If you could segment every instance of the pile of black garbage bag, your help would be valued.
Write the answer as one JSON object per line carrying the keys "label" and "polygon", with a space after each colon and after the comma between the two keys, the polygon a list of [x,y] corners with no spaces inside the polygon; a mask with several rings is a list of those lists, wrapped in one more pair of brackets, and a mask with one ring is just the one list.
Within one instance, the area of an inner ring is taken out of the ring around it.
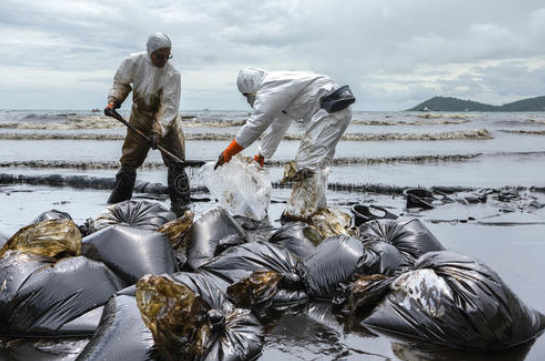
{"label": "pile of black garbage bag", "polygon": [[0,335],[12,337],[70,337],[80,335],[93,336],[77,360],[256,360],[263,350],[265,320],[308,305],[315,300],[332,302],[341,314],[353,314],[366,309],[364,324],[375,328],[457,348],[487,351],[506,349],[532,340],[545,329],[545,316],[526,306],[491,269],[477,260],[446,250],[435,236],[417,219],[389,219],[367,222],[354,229],[351,236],[343,235],[324,238],[309,225],[298,222],[286,224],[266,237],[266,241],[251,241],[237,220],[221,207],[202,212],[194,221],[191,211],[179,218],[157,203],[128,201],[111,206],[101,215],[78,227],[67,213],[48,211],[7,240],[0,240]]}

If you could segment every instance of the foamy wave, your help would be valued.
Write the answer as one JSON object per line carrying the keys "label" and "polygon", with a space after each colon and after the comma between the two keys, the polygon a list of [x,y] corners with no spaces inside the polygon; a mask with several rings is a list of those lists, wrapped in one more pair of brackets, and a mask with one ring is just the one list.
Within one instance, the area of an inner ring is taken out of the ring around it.
{"label": "foamy wave", "polygon": [[[402,140],[425,141],[472,139],[492,139],[492,137],[486,129],[477,129],[475,130],[436,133],[356,133],[346,134],[341,138],[346,141],[387,141]],[[11,133],[9,134],[0,134],[0,140],[124,140],[124,134],[63,134],[19,133],[17,134]],[[236,134],[229,134],[198,133],[194,134],[186,134],[185,139],[191,141],[224,141],[233,139]],[[288,134],[284,136],[284,140],[303,140],[303,134]]]}
{"label": "foamy wave", "polygon": [[514,134],[533,135],[541,135],[541,136],[545,135],[545,131],[534,131],[516,130],[499,130],[502,132]]}
{"label": "foamy wave", "polygon": [[373,134],[361,133],[345,134],[342,139],[350,141],[382,141],[403,140],[426,141],[448,140],[471,139],[477,139],[481,140],[486,139],[493,139],[487,129],[477,129],[473,130],[437,133],[385,133]]}
{"label": "foamy wave", "polygon": [[0,123],[0,128],[9,129],[42,130],[81,130],[104,129],[122,128],[123,126],[119,121],[105,116],[91,116],[89,117],[69,117],[68,121],[58,122],[18,122]]}
{"label": "foamy wave", "polygon": [[388,121],[366,120],[355,120],[351,121],[351,124],[361,125],[376,126],[411,126],[434,125],[455,125],[467,123],[470,121],[466,119],[461,119],[459,120],[443,120],[421,121],[416,120],[414,121]]}
{"label": "foamy wave", "polygon": [[[368,165],[388,163],[421,163],[444,162],[460,162],[473,159],[480,156],[481,152],[474,154],[461,154],[439,155],[404,156],[394,157],[372,158],[355,157],[351,158],[338,158],[333,160],[332,165],[337,166],[356,164],[364,165]],[[20,168],[43,169],[67,169],[90,170],[103,170],[118,169],[120,165],[118,161],[94,162],[51,160],[37,160],[35,161],[22,161],[0,162],[0,168]],[[145,162],[141,167],[145,169],[161,169],[166,167],[163,163],[157,162]],[[267,162],[267,166],[283,166],[286,160],[272,160]]]}

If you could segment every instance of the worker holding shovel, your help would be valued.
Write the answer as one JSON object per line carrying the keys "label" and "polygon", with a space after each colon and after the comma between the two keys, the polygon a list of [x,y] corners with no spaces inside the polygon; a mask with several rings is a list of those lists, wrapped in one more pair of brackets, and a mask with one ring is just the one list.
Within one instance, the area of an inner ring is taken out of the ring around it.
{"label": "worker holding shovel", "polygon": [[170,64],[172,43],[166,34],[158,32],[150,35],[147,42],[147,52],[136,53],[123,60],[113,79],[113,84],[108,97],[108,105],[104,110],[106,115],[120,118],[115,109],[119,108],[131,91],[133,92],[132,107],[126,135],[122,148],[121,168],[117,174],[115,187],[107,203],[117,203],[131,199],[137,169],[142,165],[150,148],[161,150],[164,163],[168,168],[168,185],[172,211],[179,214],[186,210],[190,201],[190,189],[189,180],[184,170],[185,142],[179,112],[181,93],[180,73]]}

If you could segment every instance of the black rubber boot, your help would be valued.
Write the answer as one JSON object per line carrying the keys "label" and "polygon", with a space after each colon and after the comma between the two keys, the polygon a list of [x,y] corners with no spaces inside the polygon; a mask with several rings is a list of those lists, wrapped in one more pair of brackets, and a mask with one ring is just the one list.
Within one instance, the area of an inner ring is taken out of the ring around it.
{"label": "black rubber boot", "polygon": [[184,212],[190,208],[190,186],[189,179],[183,167],[177,164],[168,168],[168,188],[171,201],[171,209],[178,217],[182,216]]}
{"label": "black rubber boot", "polygon": [[136,171],[130,170],[120,169],[116,176],[116,182],[113,190],[108,201],[109,204],[117,203],[131,199],[134,185],[136,177]]}

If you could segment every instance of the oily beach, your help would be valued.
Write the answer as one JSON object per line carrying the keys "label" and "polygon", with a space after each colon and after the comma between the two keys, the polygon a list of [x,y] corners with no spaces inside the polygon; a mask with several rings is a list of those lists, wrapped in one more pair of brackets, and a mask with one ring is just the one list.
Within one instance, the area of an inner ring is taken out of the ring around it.
{"label": "oily beach", "polygon": [[[524,303],[545,314],[544,290],[540,276],[545,270],[542,260],[545,205],[545,144],[544,140],[545,114],[538,112],[528,113],[471,112],[467,113],[377,112],[354,112],[353,119],[337,148],[329,179],[328,204],[349,214],[354,206],[380,207],[404,219],[419,219],[447,250],[476,258],[495,271]],[[115,174],[125,128],[115,121],[87,111],[0,111],[0,137],[3,146],[0,163],[0,233],[9,237],[28,224],[41,213],[52,209],[69,213],[75,224],[82,225],[89,218],[95,218],[104,210]],[[362,321],[366,315],[347,317],[326,303],[311,303],[303,310],[286,313],[266,326],[261,360],[369,359],[412,360],[540,360],[545,354],[545,340],[541,337],[529,343],[498,353],[476,353],[432,344],[367,327]],[[243,123],[248,112],[195,111],[182,114],[187,149],[186,159],[213,161]],[[281,227],[280,218],[290,192],[289,185],[282,184],[283,164],[294,156],[301,136],[301,130],[295,124],[289,131],[277,153],[265,166],[273,187],[268,216],[256,229],[262,236]],[[34,340],[8,339],[0,341],[0,357],[22,359],[27,352],[33,352],[33,359],[51,359],[49,353],[57,355],[52,359],[75,360],[88,343],[89,337],[66,340]],[[133,201],[151,201],[169,207],[165,168],[158,151],[151,151],[143,167],[138,172]],[[199,168],[188,170],[195,200],[190,207],[195,217],[219,205],[205,186]],[[435,198],[429,201],[432,207],[408,206],[407,199],[413,189],[423,189],[435,192]],[[257,145],[253,145],[242,154],[253,155]],[[444,193],[450,201],[436,197]]]}

